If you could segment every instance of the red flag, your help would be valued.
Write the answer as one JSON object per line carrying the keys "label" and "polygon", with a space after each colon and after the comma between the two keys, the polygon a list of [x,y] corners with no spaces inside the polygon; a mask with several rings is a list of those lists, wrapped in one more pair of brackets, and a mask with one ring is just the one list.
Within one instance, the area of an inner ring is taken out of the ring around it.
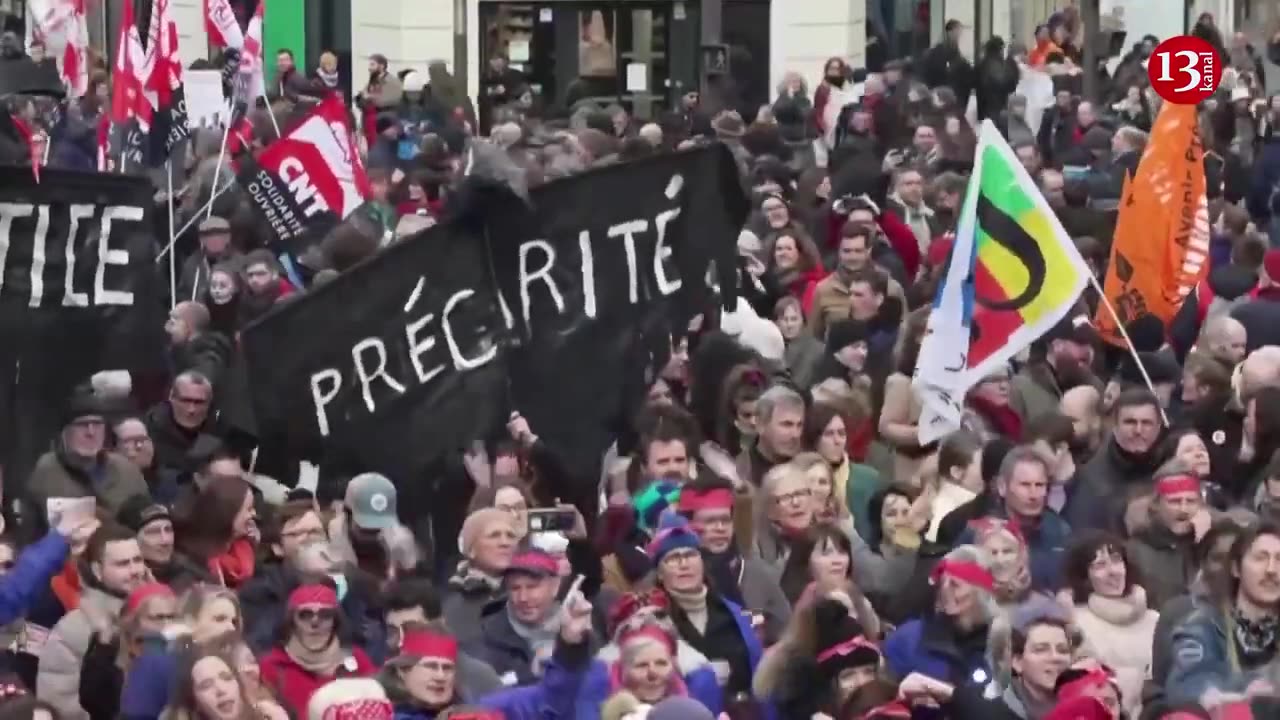
{"label": "red flag", "polygon": [[179,53],[177,27],[170,8],[170,0],[153,0],[148,37],[147,55],[152,62],[150,75],[146,88],[155,94],[157,109],[168,107],[172,101],[173,92],[182,84],[182,63]]}
{"label": "red flag", "polygon": [[245,43],[245,38],[228,0],[204,0],[203,4],[204,8],[205,26],[210,43],[218,47],[224,48],[241,49]]}
{"label": "red flag", "polygon": [[132,3],[127,2],[122,5],[122,15],[118,38],[111,111],[111,121],[120,124],[136,118],[144,132],[150,127],[152,108],[145,96],[145,88],[150,75],[145,69],[146,55],[142,48],[140,34],[137,28]]}
{"label": "red flag", "polygon": [[266,0],[259,0],[254,16],[250,22],[244,39],[236,90],[236,102],[252,107],[258,98],[265,95],[263,33]]}

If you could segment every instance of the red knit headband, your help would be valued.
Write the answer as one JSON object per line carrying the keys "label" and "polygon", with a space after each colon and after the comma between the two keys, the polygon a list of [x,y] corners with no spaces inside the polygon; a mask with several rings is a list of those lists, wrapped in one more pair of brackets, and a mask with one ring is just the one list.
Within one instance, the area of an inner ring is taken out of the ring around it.
{"label": "red knit headband", "polygon": [[990,592],[994,590],[994,578],[991,572],[975,562],[943,559],[934,569],[930,577],[935,584],[941,581],[944,576],[948,576]]}
{"label": "red knit headband", "polygon": [[1058,700],[1066,700],[1076,697],[1091,688],[1109,684],[1113,681],[1113,675],[1107,670],[1103,668],[1094,668],[1083,675],[1069,682],[1063,684],[1059,689],[1057,694]]}
{"label": "red knit headband", "polygon": [[401,644],[400,653],[404,655],[411,655],[426,658],[442,658],[456,663],[458,652],[458,642],[454,637],[430,632],[410,632],[405,634]]}
{"label": "red knit headband", "polygon": [[291,610],[296,609],[304,605],[317,605],[327,608],[338,608],[338,600],[335,590],[325,585],[315,584],[300,586],[289,595],[287,606]]}
{"label": "red knit headband", "polygon": [[714,488],[701,492],[691,490],[686,487],[682,490],[677,508],[680,513],[691,515],[698,511],[712,509],[732,509],[734,502],[734,492],[726,488]]}
{"label": "red knit headband", "polygon": [[880,649],[875,643],[868,640],[863,636],[859,635],[852,638],[825,650],[817,656],[816,660],[820,664],[834,657],[847,655],[858,649],[869,649],[874,651],[879,655]]}
{"label": "red knit headband", "polygon": [[1155,488],[1157,493],[1162,496],[1169,496],[1184,493],[1199,493],[1201,489],[1199,479],[1189,475],[1177,475],[1158,479]]}

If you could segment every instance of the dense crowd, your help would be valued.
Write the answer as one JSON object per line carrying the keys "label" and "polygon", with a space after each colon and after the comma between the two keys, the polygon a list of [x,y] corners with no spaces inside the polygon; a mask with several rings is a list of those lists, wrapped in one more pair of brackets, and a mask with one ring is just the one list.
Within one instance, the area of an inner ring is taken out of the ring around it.
{"label": "dense crowd", "polygon": [[[815,89],[791,72],[771,105],[745,109],[690,93],[652,122],[636,122],[621,105],[539,107],[523,74],[500,56],[490,61],[474,103],[440,62],[424,78],[371,58],[367,86],[355,96],[373,196],[290,269],[280,266],[213,130],[193,134],[176,224],[201,216],[182,237],[164,388],[103,372],[65,403],[62,430],[21,487],[19,531],[0,537],[0,716],[3,720],[592,718],[1158,720],[1280,716],[1280,132],[1280,96],[1265,97],[1263,52],[1280,63],[1280,32],[1260,53],[1239,34],[1225,40],[1207,14],[1194,27],[1230,65],[1217,94],[1198,108],[1212,233],[1209,274],[1168,323],[1144,317],[1127,328],[1150,383],[1126,350],[1105,345],[1091,322],[1099,299],[1094,291],[1015,363],[987,376],[965,396],[962,429],[921,446],[912,378],[975,158],[975,120],[993,120],[1099,279],[1104,276],[1125,177],[1134,176],[1160,106],[1144,69],[1157,38],[1143,38],[1107,68],[1083,66],[1081,19],[1071,10],[1052,16],[1028,44],[991,39],[975,65],[959,51],[960,23],[924,55],[858,68],[832,57]],[[578,477],[521,414],[439,470],[431,509],[403,500],[414,480],[320,464],[317,481],[277,448],[254,446],[247,383],[234,349],[241,328],[406,236],[448,218],[466,155],[522,191],[588,169],[717,141],[732,150],[753,206],[738,240],[739,305],[724,312],[712,308],[680,338],[594,477]],[[48,124],[50,166],[90,169],[111,78],[99,74],[81,99],[8,98],[22,124]],[[309,75],[284,50],[245,151],[260,152],[287,118],[340,87],[336,56],[326,53]],[[1050,76],[1055,97],[1034,120],[1018,87],[1030,71]],[[0,158],[15,165],[31,162],[8,124],[0,129]],[[559,502],[599,486],[599,507]],[[1097,97],[1081,98],[1085,73],[1096,73]],[[59,502],[96,497],[92,515]],[[4,57],[24,52],[7,37]]]}

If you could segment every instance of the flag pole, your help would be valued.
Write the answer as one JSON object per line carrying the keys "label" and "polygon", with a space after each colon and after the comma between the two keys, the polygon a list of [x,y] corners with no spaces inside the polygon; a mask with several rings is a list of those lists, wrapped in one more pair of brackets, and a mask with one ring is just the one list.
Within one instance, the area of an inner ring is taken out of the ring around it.
{"label": "flag pole", "polygon": [[[1097,291],[1101,302],[1114,321],[1117,329],[1125,343],[1144,381],[1151,392],[1155,395],[1155,388],[1147,370],[1129,336],[1126,329],[1117,312],[1107,297],[1102,285],[1091,270],[1088,277],[1092,285]],[[1158,406],[1162,421],[1166,427],[1171,427],[1167,414],[1162,406]]]}
{"label": "flag pole", "polygon": [[[176,241],[175,228],[175,212],[173,182],[173,165],[171,156],[166,164],[168,224],[170,236],[166,252],[173,247]],[[176,252],[168,252],[171,306],[171,310],[176,306],[177,275],[176,264]]]}
{"label": "flag pole", "polygon": [[[224,131],[221,142],[218,159],[213,177],[213,183],[212,188],[216,191],[219,186],[219,177],[222,164],[225,158],[225,154],[229,135],[230,123],[228,122],[224,127]],[[207,209],[207,217],[212,217],[213,209],[212,201],[210,202]]]}
{"label": "flag pole", "polygon": [[233,187],[235,183],[229,183],[222,188],[215,188],[206,204],[197,210],[192,217],[178,231],[173,233],[169,244],[157,257],[155,262],[160,262],[171,251],[175,244],[177,238],[182,236],[187,230],[194,226],[207,209],[211,208],[214,202],[219,196]]}

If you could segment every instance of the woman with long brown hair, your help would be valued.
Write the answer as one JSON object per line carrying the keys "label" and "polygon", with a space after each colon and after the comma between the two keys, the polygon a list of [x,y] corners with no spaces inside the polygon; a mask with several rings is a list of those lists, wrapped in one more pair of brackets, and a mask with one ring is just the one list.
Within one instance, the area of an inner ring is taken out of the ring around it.
{"label": "woman with long brown hair", "polygon": [[194,496],[174,513],[178,550],[200,566],[206,568],[215,582],[229,588],[237,589],[254,575],[256,544],[256,517],[253,494],[248,483],[240,477],[215,476]]}

